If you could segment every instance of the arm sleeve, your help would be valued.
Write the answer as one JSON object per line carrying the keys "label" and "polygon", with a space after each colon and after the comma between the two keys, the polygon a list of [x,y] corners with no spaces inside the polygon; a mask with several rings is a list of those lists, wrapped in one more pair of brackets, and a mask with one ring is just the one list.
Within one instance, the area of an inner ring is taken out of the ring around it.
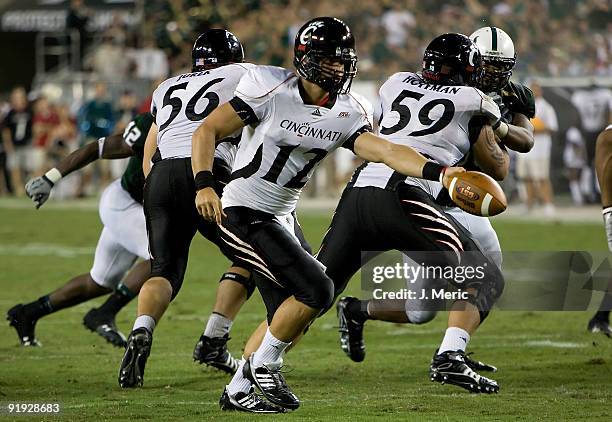
{"label": "arm sleeve", "polygon": [[373,131],[373,108],[371,103],[364,99],[363,103],[359,103],[363,106],[363,113],[361,117],[354,127],[349,133],[350,133],[349,137],[343,142],[342,147],[348,149],[354,153],[354,144],[356,140],[360,135],[364,133]]}
{"label": "arm sleeve", "polygon": [[342,147],[348,149],[352,152],[355,153],[354,149],[354,145],[357,138],[362,134],[368,132],[372,132],[372,127],[368,124],[364,125],[352,133],[342,145]]}

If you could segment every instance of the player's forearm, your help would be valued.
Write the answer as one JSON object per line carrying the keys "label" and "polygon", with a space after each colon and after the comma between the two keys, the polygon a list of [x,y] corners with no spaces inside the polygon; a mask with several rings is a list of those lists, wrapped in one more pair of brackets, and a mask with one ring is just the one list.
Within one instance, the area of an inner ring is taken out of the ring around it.
{"label": "player's forearm", "polygon": [[534,129],[528,118],[522,115],[517,115],[511,124],[508,124],[508,130],[506,135],[500,138],[503,144],[513,150],[522,153],[527,153],[533,148],[534,144],[534,135],[533,137]]}
{"label": "player's forearm", "polygon": [[390,143],[392,144],[387,155],[386,153],[383,163],[396,171],[407,176],[422,178],[423,176],[424,165],[430,161],[415,150],[409,147]]}
{"label": "player's forearm", "polygon": [[152,160],[156,150],[157,146],[157,139],[158,129],[157,124],[153,123],[150,128],[146,138],[143,153],[143,160],[142,164],[143,172],[146,179],[151,170]]}
{"label": "player's forearm", "polygon": [[192,168],[194,176],[203,171],[208,172],[212,172],[216,142],[220,138],[220,134],[215,131],[214,128],[204,122],[193,134],[192,145]]}
{"label": "player's forearm", "polygon": [[99,146],[97,141],[93,141],[78,149],[62,159],[56,167],[63,177],[75,171],[84,167],[99,158]]}
{"label": "player's forearm", "polygon": [[594,163],[597,179],[600,187],[602,207],[607,208],[612,207],[612,130],[606,130],[599,135],[596,142],[596,149]]}
{"label": "player's forearm", "polygon": [[354,144],[354,150],[357,155],[366,161],[383,163],[400,173],[405,175],[419,178],[423,177],[423,169],[425,164],[429,162],[425,157],[412,148],[405,146],[392,143],[369,132],[367,132],[358,136]]}
{"label": "player's forearm", "polygon": [[[503,180],[507,175],[509,171],[509,155],[503,146],[498,143],[495,136],[489,136],[483,137],[481,136],[473,146],[474,159],[479,168],[485,173],[497,180]],[[489,129],[489,135],[491,130],[487,127],[483,127],[481,134]]]}
{"label": "player's forearm", "polygon": [[508,135],[502,140],[504,144],[509,148],[518,152],[522,153],[526,153],[530,151],[533,147],[534,143],[533,134],[526,129],[513,125],[509,125]]}

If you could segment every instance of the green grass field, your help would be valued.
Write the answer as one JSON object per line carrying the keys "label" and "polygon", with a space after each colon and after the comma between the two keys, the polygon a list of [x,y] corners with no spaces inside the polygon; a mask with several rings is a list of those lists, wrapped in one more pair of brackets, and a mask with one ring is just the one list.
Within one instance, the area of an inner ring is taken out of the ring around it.
{"label": "green grass field", "polygon": [[[302,401],[302,407],[292,414],[278,416],[271,419],[331,420],[556,420],[612,420],[610,401],[612,394],[612,340],[585,331],[590,312],[494,312],[469,343],[477,358],[497,365],[501,369],[495,376],[502,388],[498,396],[472,395],[457,388],[428,382],[428,364],[446,326],[444,313],[427,325],[416,326],[369,323],[366,329],[367,359],[358,365],[345,358],[339,347],[334,313],[329,313],[315,324],[301,344],[286,356],[285,363],[293,369],[286,378]],[[226,269],[227,261],[210,245],[198,238],[194,241],[185,285],[156,331],[143,389],[122,391],[115,380],[122,353],[82,327],[82,315],[103,298],[52,315],[40,321],[36,331],[43,348],[20,348],[14,331],[3,323],[0,329],[0,405],[15,402],[60,402],[62,414],[46,418],[70,420],[164,420],[253,419],[254,415],[222,413],[216,404],[228,377],[192,363],[191,353],[211,308],[219,275]],[[14,303],[32,301],[73,277],[89,270],[100,227],[96,210],[68,210],[49,207],[38,212],[28,209],[0,209],[0,311],[4,314]],[[508,250],[606,250],[604,237],[600,225],[554,224],[495,223],[503,247]],[[264,307],[256,294],[235,322],[230,348],[238,356],[248,333],[264,318]],[[329,215],[301,215],[301,221],[310,242],[316,249],[329,221]],[[135,303],[131,303],[118,317],[118,325],[127,333],[135,316]],[[359,284],[356,280],[349,290],[359,292]]]}

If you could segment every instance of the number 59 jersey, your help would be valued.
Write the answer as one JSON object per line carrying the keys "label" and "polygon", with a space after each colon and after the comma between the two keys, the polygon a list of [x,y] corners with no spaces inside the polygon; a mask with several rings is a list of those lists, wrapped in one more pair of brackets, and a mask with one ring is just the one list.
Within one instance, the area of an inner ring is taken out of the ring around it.
{"label": "number 59 jersey", "polygon": [[[480,107],[483,94],[476,88],[465,86],[456,86],[436,85],[426,81],[419,74],[408,72],[400,72],[391,76],[381,87],[379,92],[382,114],[378,130],[380,136],[394,143],[409,146],[431,159],[445,166],[460,165],[471,148],[470,133],[475,133],[474,127],[482,124]],[[372,186],[387,189],[394,189],[400,182],[421,186],[435,197],[441,188],[439,183],[403,176],[382,163],[367,163],[355,172],[349,186],[356,187]]]}
{"label": "number 59 jersey", "polygon": [[[235,63],[204,71],[189,73],[170,78],[161,83],[153,93],[151,112],[155,118],[155,122],[158,127],[157,144],[163,159],[191,157],[192,145],[192,136],[203,120],[207,116],[219,105],[227,102],[233,97],[235,88],[243,75],[255,65],[247,63]],[[218,146],[215,155],[223,159],[231,166],[235,152],[235,147],[229,143],[224,142]]]}

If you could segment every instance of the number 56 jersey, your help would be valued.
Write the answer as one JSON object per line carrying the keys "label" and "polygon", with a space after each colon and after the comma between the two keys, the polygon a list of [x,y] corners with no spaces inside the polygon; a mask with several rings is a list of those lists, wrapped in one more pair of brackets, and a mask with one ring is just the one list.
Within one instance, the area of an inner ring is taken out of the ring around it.
{"label": "number 56 jersey", "polygon": [[[436,85],[428,82],[418,74],[409,72],[400,72],[391,76],[381,87],[379,93],[382,111],[379,127],[379,135],[391,142],[412,147],[420,153],[444,166],[460,165],[469,152],[471,145],[470,137],[474,141],[483,123],[480,108],[483,94],[476,88],[465,86]],[[400,182],[420,186],[435,197],[441,189],[441,183],[403,176],[382,163],[367,163],[354,173],[349,186],[354,187],[372,186],[387,189],[394,189]]]}
{"label": "number 56 jersey", "polygon": [[285,215],[294,211],[302,188],[308,181],[316,167],[327,154],[342,146],[352,150],[355,139],[362,133],[371,131],[372,107],[368,101],[357,94],[341,94],[331,99],[324,105],[309,105],[304,103],[300,91],[299,79],[294,73],[286,69],[268,66],[257,66],[248,72],[242,79],[230,104],[247,125],[244,129],[232,171],[231,180],[224,189],[222,200],[224,208],[234,206],[246,207],[275,215]]}
{"label": "number 56 jersey", "polygon": [[[184,74],[170,78],[161,83],[153,93],[151,112],[155,118],[155,122],[158,127],[157,144],[163,159],[191,157],[192,145],[192,136],[203,120],[219,105],[227,102],[233,97],[235,88],[243,75],[255,65],[247,63],[235,63],[226,65],[209,70]],[[235,146],[228,142],[222,142],[216,149],[215,156],[221,158],[231,167],[235,152]]]}

